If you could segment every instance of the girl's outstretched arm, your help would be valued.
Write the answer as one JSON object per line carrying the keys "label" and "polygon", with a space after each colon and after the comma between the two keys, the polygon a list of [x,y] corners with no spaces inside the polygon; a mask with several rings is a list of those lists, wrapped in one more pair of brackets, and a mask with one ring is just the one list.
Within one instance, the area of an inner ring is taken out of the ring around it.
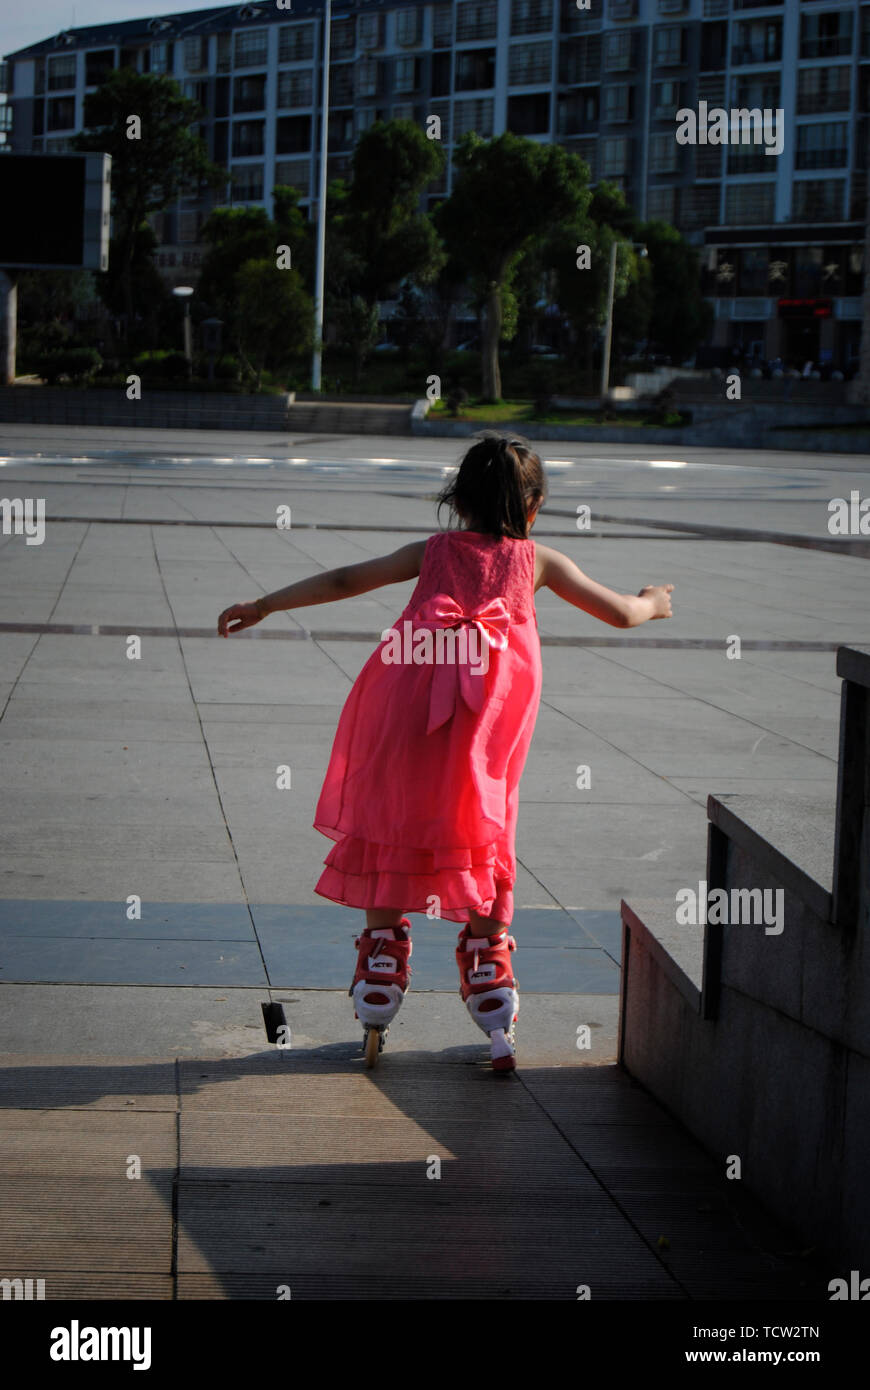
{"label": "girl's outstretched arm", "polygon": [[222,637],[251,626],[273,612],[334,601],[354,596],[387,585],[411,579],[419,575],[426,540],[409,544],[385,556],[319,573],[248,603],[236,604],[225,610],[218,618],[218,632]]}
{"label": "girl's outstretched arm", "polygon": [[651,619],[672,617],[670,595],[675,587],[671,583],[644,587],[637,596],[621,594],[593,580],[583,573],[570,558],[555,550],[536,543],[537,587],[546,586],[566,601],[612,626],[625,628],[637,626]]}

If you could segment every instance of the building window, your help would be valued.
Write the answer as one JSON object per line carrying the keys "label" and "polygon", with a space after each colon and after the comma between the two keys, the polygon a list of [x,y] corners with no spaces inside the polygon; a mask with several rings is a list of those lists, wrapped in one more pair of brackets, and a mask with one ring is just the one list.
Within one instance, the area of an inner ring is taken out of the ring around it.
{"label": "building window", "polygon": [[184,211],[179,214],[178,227],[178,238],[180,242],[195,242],[198,238],[201,221],[201,213],[194,211]]}
{"label": "building window", "polygon": [[608,0],[608,18],[612,21],[622,21],[636,18],[638,13],[637,6],[637,0]]}
{"label": "building window", "polygon": [[551,73],[551,46],[549,42],[513,45],[509,51],[509,85],[519,85],[549,82]]}
{"label": "building window", "polygon": [[601,172],[603,177],[623,176],[629,171],[630,148],[630,140],[626,137],[606,137],[601,142]]}
{"label": "building window", "polygon": [[374,97],[380,94],[380,62],[376,59],[362,59],[356,67],[356,95],[363,97]]}
{"label": "building window", "polygon": [[208,42],[206,38],[198,36],[184,39],[183,58],[185,71],[198,71],[208,66],[207,50]]}
{"label": "building window", "polygon": [[267,59],[267,29],[258,29],[241,32],[237,32],[233,35],[234,43],[234,64],[235,68],[265,66]]}
{"label": "building window", "polygon": [[396,59],[395,70],[395,92],[402,94],[411,93],[417,91],[420,85],[420,66],[419,59],[412,57],[401,57]]}
{"label": "building window", "polygon": [[290,160],[276,161],[275,168],[275,184],[296,189],[305,196],[309,196],[310,191],[311,159],[300,159],[298,160]]}
{"label": "building window", "polygon": [[354,96],[354,64],[341,64],[334,68],[330,67],[330,89],[329,93],[330,105],[342,106],[352,103]]}
{"label": "building window", "polygon": [[665,67],[679,65],[685,63],[686,31],[682,26],[667,26],[654,29],[654,64]]}
{"label": "building window", "polygon": [[451,4],[436,6],[433,12],[433,46],[437,48],[452,47],[453,39],[453,10]]}
{"label": "building window", "polygon": [[775,110],[779,107],[780,81],[778,73],[754,73],[737,76],[732,83],[732,106],[741,109]]}
{"label": "building window", "polygon": [[74,88],[76,84],[76,58],[74,54],[61,57],[48,59],[48,91],[56,91]]}
{"label": "building window", "polygon": [[655,174],[670,174],[678,172],[678,147],[673,133],[652,135],[650,142],[650,171]]}
{"label": "building window", "polygon": [[264,170],[262,165],[242,165],[232,167],[233,182],[232,189],[232,202],[262,201],[264,196]]}
{"label": "building window", "polygon": [[358,35],[358,41],[360,48],[368,50],[380,47],[383,42],[383,16],[378,14],[368,14],[359,16]]}
{"label": "building window", "polygon": [[792,187],[792,220],[811,222],[818,220],[823,221],[840,221],[843,217],[845,179],[836,180],[816,180],[796,181]]}
{"label": "building window", "polygon": [[305,107],[313,104],[313,75],[311,69],[300,69],[295,71],[279,72],[278,79],[278,91],[277,104],[279,108]]}
{"label": "building window", "polygon": [[65,96],[49,99],[47,103],[47,122],[46,129],[50,131],[72,129],[75,125],[75,96]]}
{"label": "building window", "polygon": [[368,130],[375,124],[378,119],[378,110],[374,107],[359,109],[356,113],[356,134],[360,135]]}
{"label": "building window", "polygon": [[420,42],[421,28],[421,12],[416,6],[406,8],[396,13],[396,42],[402,46],[415,46]]}
{"label": "building window", "polygon": [[235,77],[233,87],[233,109],[235,113],[265,110],[265,73],[254,76]]}
{"label": "building window", "polygon": [[160,43],[152,43],[150,47],[150,73],[155,74],[167,74],[172,68],[172,45],[169,41]]}
{"label": "building window", "polygon": [[330,31],[330,54],[346,56],[354,51],[356,44],[356,30],[355,19],[352,15],[332,20]]}
{"label": "building window", "polygon": [[553,15],[553,0],[511,0],[511,23],[510,32],[512,36],[517,36],[550,31]]}
{"label": "building window", "polygon": [[457,7],[457,17],[456,38],[457,42],[495,38],[497,29],[497,7],[496,0],[463,0]]}
{"label": "building window", "polygon": [[548,92],[508,97],[507,126],[512,133],[522,136],[545,135],[549,132],[550,116],[550,96]]}
{"label": "building window", "polygon": [[220,73],[229,71],[231,67],[232,43],[232,35],[228,33],[219,33],[217,36],[217,71]]}
{"label": "building window", "polygon": [[732,50],[732,64],[736,66],[781,60],[782,21],[778,19],[759,19],[738,22],[734,29],[736,42]]}
{"label": "building window", "polygon": [[605,34],[604,65],[606,71],[618,71],[627,70],[632,67],[633,49],[632,41],[633,37],[632,33],[627,31],[622,31]]}
{"label": "building window", "polygon": [[727,59],[727,23],[714,23],[712,24],[703,24],[701,29],[700,72],[719,72],[725,70]]}
{"label": "building window", "polygon": [[558,132],[560,137],[566,137],[597,130],[599,119],[599,102],[600,88],[591,87],[565,95],[559,99],[558,116]]}
{"label": "building window", "polygon": [[279,28],[279,63],[309,61],[313,59],[314,45],[314,25],[310,23],[292,25]]}
{"label": "building window", "polygon": [[115,56],[113,48],[89,52],[85,56],[85,85],[89,87],[102,85],[105,81],[115,66]]}
{"label": "building window", "polygon": [[775,183],[732,184],[726,187],[725,223],[729,225],[759,225],[773,220],[775,201]]}
{"label": "building window", "polygon": [[801,16],[800,58],[805,59],[846,56],[852,55],[853,14],[849,11],[836,11],[826,13],[806,14]]}
{"label": "building window", "polygon": [[800,169],[844,168],[848,161],[848,128],[846,122],[825,122],[816,124],[799,126],[795,168]]}
{"label": "building window", "polygon": [[624,83],[604,88],[604,119],[608,122],[623,122],[631,119],[633,102],[633,89],[629,84]]}
{"label": "building window", "polygon": [[[354,123],[352,110],[330,111],[328,141],[330,149],[343,149],[352,147],[354,142]],[[330,156],[328,160],[328,173],[334,177],[343,177],[343,171],[350,161],[342,159],[335,160]],[[283,153],[310,148],[310,142],[287,148],[281,146],[279,133],[278,152]]]}
{"label": "building window", "polygon": [[[279,117],[276,122],[276,150],[277,154],[311,153],[311,115]],[[339,117],[344,117],[346,113],[334,113]],[[334,139],[330,128],[330,142]]]}
{"label": "building window", "polygon": [[661,119],[674,120],[678,109],[682,107],[683,103],[682,96],[683,84],[677,80],[669,80],[653,84],[653,94],[652,115],[654,119]]}
{"label": "building window", "polygon": [[680,215],[681,225],[695,229],[718,224],[719,216],[720,185],[699,186],[688,187],[682,190]]}
{"label": "building window", "polygon": [[[581,39],[577,42],[561,46],[559,54],[559,82],[565,85],[573,85],[600,80],[602,60],[602,42],[600,34]],[[610,37],[630,38],[629,34]]]}
{"label": "building window", "polygon": [[850,106],[851,68],[845,65],[827,66],[798,69],[797,113],[802,115],[823,112],[848,111]]}
{"label": "building window", "polygon": [[477,49],[457,52],[456,57],[455,91],[462,91],[488,89],[494,87],[495,65],[495,49]]}
{"label": "building window", "polygon": [[449,94],[451,90],[451,70],[452,54],[449,52],[433,53],[431,71],[431,92],[433,96],[444,96]]}
{"label": "building window", "polygon": [[676,199],[677,189],[671,186],[650,189],[648,193],[647,210],[647,216],[649,220],[662,221],[673,224],[676,214]]}
{"label": "building window", "polygon": [[491,138],[493,131],[493,110],[494,104],[492,98],[483,98],[475,100],[463,100],[454,102],[454,140],[458,141],[461,136],[469,130],[477,132],[484,138]]}
{"label": "building window", "polygon": [[262,155],[264,151],[264,133],[265,121],[238,121],[233,124],[233,136],[232,153],[234,157],[245,157]]}

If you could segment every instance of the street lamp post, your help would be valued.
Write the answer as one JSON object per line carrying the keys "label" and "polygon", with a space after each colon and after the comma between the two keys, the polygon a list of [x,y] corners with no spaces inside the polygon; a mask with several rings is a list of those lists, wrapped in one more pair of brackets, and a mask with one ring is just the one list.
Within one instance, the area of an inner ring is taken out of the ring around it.
{"label": "street lamp post", "polygon": [[[610,364],[613,326],[613,317],[616,265],[617,259],[618,240],[614,238],[610,251],[607,308],[607,314],[601,376],[601,393],[602,404],[606,401],[609,389]],[[646,258],[648,252],[645,244],[631,242],[632,248],[640,251],[641,258]]]}
{"label": "street lamp post", "polygon": [[192,377],[192,339],[190,309],[190,301],[194,291],[193,287],[187,286],[175,286],[172,291],[173,295],[183,300],[185,310],[183,323],[184,353],[186,359],[188,377]]}
{"label": "street lamp post", "polygon": [[316,267],[314,343],[312,365],[312,390],[319,392],[321,388],[322,344],[324,313],[325,251],[328,131],[330,35],[331,21],[331,0],[325,0],[322,79],[322,109],[320,155]]}

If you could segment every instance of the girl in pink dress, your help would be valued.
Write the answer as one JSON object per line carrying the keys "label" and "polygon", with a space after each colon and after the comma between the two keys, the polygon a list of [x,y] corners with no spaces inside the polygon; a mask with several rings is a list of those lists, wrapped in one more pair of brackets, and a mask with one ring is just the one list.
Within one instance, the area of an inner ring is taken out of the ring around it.
{"label": "girl in pink dress", "polygon": [[526,441],[488,433],[471,447],[440,499],[463,524],[374,560],[327,572],[220,614],[217,631],[224,636],[249,626],[271,612],[328,601],[417,577],[412,598],[359,673],[342,710],[313,825],[334,841],[315,891],[329,899],[367,912],[350,994],[366,1032],[366,1061],[372,1066],[409,985],[410,911],[462,923],[456,952],[461,993],[475,1022],[490,1038],[492,1066],[500,1072],[515,1068],[514,1028],[519,1002],[511,957],[518,789],[538,710],[543,675],[533,593],[542,585],[605,622],[622,627],[671,616],[670,585],[646,586],[638,596],[622,595],[590,580],[565,555],[533,542],[528,534],[547,492],[543,466]]}

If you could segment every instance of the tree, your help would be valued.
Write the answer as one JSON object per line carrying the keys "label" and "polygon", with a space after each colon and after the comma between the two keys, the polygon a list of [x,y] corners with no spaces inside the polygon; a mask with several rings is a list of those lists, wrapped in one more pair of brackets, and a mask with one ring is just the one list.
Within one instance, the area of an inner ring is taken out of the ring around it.
{"label": "tree", "polygon": [[697,253],[672,226],[660,221],[649,221],[638,227],[638,237],[647,246],[651,271],[652,289],[652,305],[650,317],[650,336],[677,364],[689,357],[709,333],[712,325],[713,309],[701,294],[700,267]]}
{"label": "tree", "polygon": [[273,259],[249,260],[237,270],[233,278],[233,289],[237,310],[234,323],[236,345],[243,362],[255,380],[256,390],[260,389],[262,373],[265,369],[278,370],[286,368],[295,358],[311,347],[313,336],[313,302],[305,290],[299,273],[292,269],[279,269]]}
{"label": "tree", "polygon": [[85,130],[72,141],[78,150],[106,152],[111,155],[113,242],[127,320],[133,321],[133,265],[138,231],[148,216],[167,207],[187,185],[223,187],[228,177],[225,170],[209,161],[204,143],[191,128],[202,115],[201,107],[183,96],[177,83],[168,77],[140,74],[128,67],[113,70],[97,91],[85,97]]}
{"label": "tree", "polygon": [[436,223],[450,250],[484,287],[485,303],[482,342],[482,396],[485,401],[498,401],[501,396],[499,345],[503,328],[503,296],[523,252],[555,222],[563,222],[581,213],[588,198],[586,183],[589,168],[576,156],[567,154],[558,146],[540,144],[508,132],[487,143],[472,131],[464,136],[454,152],[455,183],[452,195],[436,209]]}
{"label": "tree", "polygon": [[362,134],[353,152],[352,176],[343,217],[343,234],[351,239],[360,263],[358,292],[370,301],[384,296],[408,276],[420,284],[431,283],[446,260],[430,218],[418,209],[422,190],[443,171],[445,157],[437,142],[430,141],[414,121],[396,120],[376,123]]}

